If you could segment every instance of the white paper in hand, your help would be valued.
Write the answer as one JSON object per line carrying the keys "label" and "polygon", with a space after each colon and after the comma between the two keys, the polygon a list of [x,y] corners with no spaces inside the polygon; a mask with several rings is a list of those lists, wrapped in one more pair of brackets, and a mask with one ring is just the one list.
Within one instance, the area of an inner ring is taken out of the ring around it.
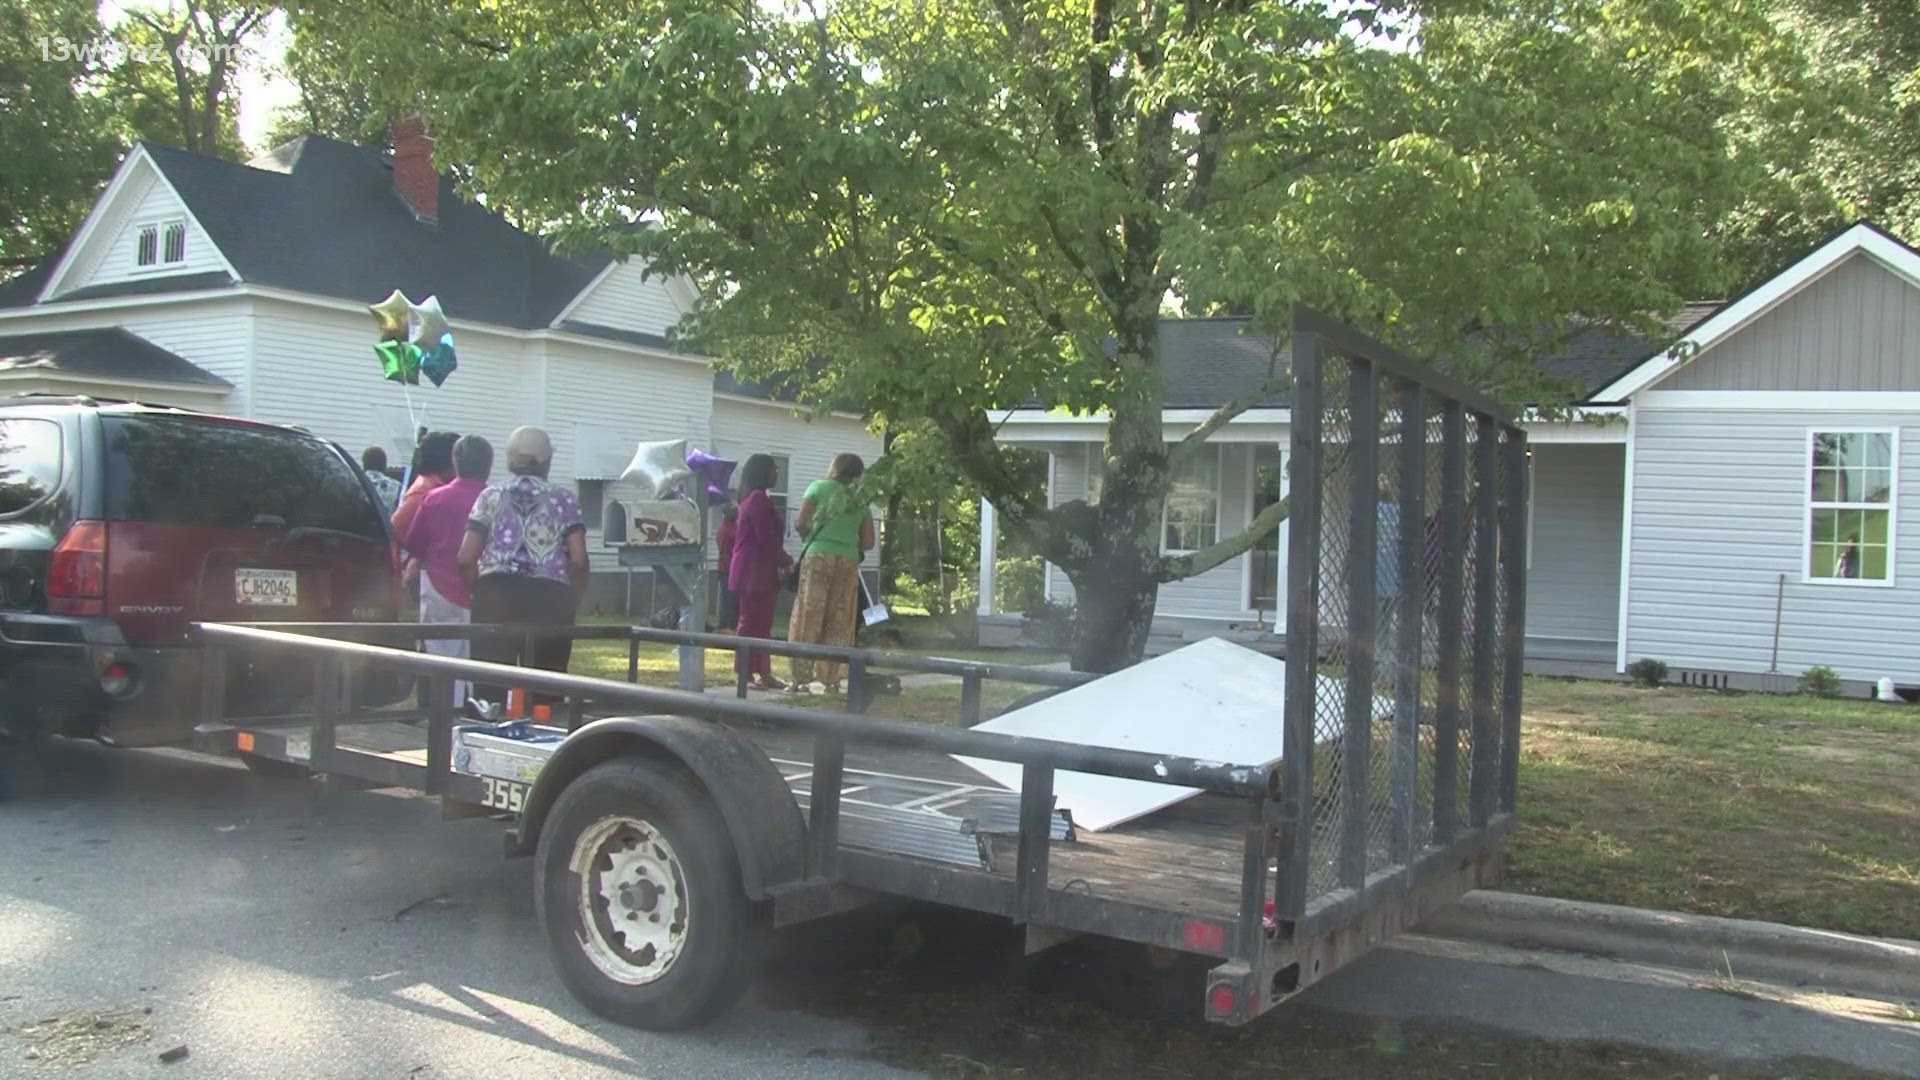
{"label": "white paper in hand", "polygon": [[686,439],[639,443],[633,457],[620,477],[621,481],[634,483],[646,489],[650,495],[657,497],[686,480],[692,475],[686,464],[688,444]]}

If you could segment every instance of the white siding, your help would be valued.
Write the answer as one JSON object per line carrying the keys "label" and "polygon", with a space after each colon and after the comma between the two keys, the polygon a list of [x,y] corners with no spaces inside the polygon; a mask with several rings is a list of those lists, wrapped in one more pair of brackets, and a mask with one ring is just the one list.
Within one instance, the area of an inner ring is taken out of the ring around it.
{"label": "white siding", "polygon": [[1617,634],[1620,543],[1623,511],[1624,447],[1615,445],[1548,444],[1534,446],[1531,552],[1527,599],[1527,630],[1530,656],[1563,656],[1569,659],[1612,658]]}
{"label": "white siding", "polygon": [[[1920,682],[1920,522],[1920,417],[1912,413],[1844,414],[1642,408],[1637,417],[1626,659],[1659,658],[1675,667],[1767,673],[1773,643],[1776,597],[1781,599],[1779,671],[1793,676],[1822,663],[1850,680],[1892,676],[1903,682]],[[1885,588],[1802,583],[1809,429],[1838,430],[1899,427],[1895,585]]]}
{"label": "white siding", "polygon": [[[223,270],[224,264],[212,241],[192,218],[153,169],[141,162],[91,235],[59,287],[62,293],[80,288],[146,276],[170,276]],[[187,229],[183,263],[151,268],[136,267],[137,234],[141,224],[185,218]]]}
{"label": "white siding", "polygon": [[[790,513],[798,513],[800,497],[808,484],[825,476],[833,457],[844,452],[858,453],[870,465],[881,454],[881,442],[860,421],[836,416],[809,418],[783,406],[721,398],[713,401],[712,440],[714,453],[741,461],[752,452],[785,455],[790,462],[787,483]],[[798,555],[800,541],[789,536],[788,550]],[[869,553],[866,565],[877,565],[877,553]]]}
{"label": "white siding", "polygon": [[577,321],[637,332],[663,335],[678,322],[683,312],[668,290],[666,279],[660,276],[649,276],[643,264],[635,259],[617,265],[589,291],[564,318],[569,321]]}
{"label": "white siding", "polygon": [[[544,402],[545,428],[555,442],[556,454],[553,476],[571,481],[581,476],[611,480],[625,467],[637,443],[684,438],[697,447],[709,442],[712,416],[711,371],[706,365],[671,359],[656,359],[572,342],[547,344],[545,355]],[[604,546],[600,530],[589,530],[588,549],[595,570],[617,570],[617,554]],[[610,484],[604,497],[631,505],[640,493],[618,484]]]}
{"label": "white siding", "polygon": [[[0,334],[21,334],[97,328],[121,327],[244,389],[250,353],[249,301],[242,297],[119,309],[114,311],[40,315],[0,320]],[[224,398],[224,408],[245,415],[244,396],[237,388],[230,398]],[[148,390],[130,387],[128,395],[146,400],[159,400]],[[198,407],[206,407],[204,397]]]}
{"label": "white siding", "polygon": [[[1247,556],[1243,555],[1194,577],[1160,586],[1155,619],[1189,619],[1226,621],[1250,619],[1254,615],[1247,606]],[[1250,521],[1252,444],[1221,444],[1208,451],[1222,454],[1218,538],[1231,538]],[[1043,447],[1054,456],[1052,506],[1086,497],[1091,456],[1099,453],[1099,443],[1066,443]],[[1065,574],[1049,563],[1046,569],[1047,595],[1056,602],[1072,602],[1073,589]]]}

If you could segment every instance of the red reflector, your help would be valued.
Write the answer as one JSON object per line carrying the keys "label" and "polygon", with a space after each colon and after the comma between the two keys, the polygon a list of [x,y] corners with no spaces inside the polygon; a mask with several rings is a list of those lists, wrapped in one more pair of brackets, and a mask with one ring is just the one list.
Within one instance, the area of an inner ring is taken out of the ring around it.
{"label": "red reflector", "polygon": [[45,586],[50,611],[55,614],[86,615],[103,614],[106,585],[107,530],[100,521],[81,520],[72,524],[58,542],[52,553]]}
{"label": "red reflector", "polygon": [[1186,948],[1196,952],[1224,952],[1226,943],[1226,931],[1223,926],[1196,920],[1187,922],[1183,929],[1183,937]]}
{"label": "red reflector", "polygon": [[1218,984],[1210,989],[1208,996],[1208,1006],[1215,1015],[1230,1016],[1238,1011],[1238,1001],[1236,992],[1232,987],[1225,984]]}

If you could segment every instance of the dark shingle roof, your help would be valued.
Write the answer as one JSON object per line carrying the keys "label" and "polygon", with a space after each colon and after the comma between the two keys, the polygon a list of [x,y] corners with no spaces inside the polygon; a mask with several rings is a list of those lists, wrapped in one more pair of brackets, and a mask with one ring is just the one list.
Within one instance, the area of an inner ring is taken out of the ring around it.
{"label": "dark shingle roof", "polygon": [[230,388],[230,382],[210,373],[175,354],[119,327],[0,336],[0,371],[45,370],[66,374]]}
{"label": "dark shingle roof", "polygon": [[[232,163],[144,143],[145,149],[244,282],[371,304],[396,288],[416,299],[436,294],[449,316],[521,328],[545,327],[607,264],[607,257],[563,258],[552,254],[544,240],[517,229],[491,210],[456,196],[450,182],[442,178],[437,225],[418,222],[393,189],[391,164],[381,152],[311,135],[282,146],[251,164]],[[155,286],[204,287],[178,277],[154,281]]]}
{"label": "dark shingle roof", "polygon": [[1689,302],[1665,321],[1665,340],[1651,340],[1612,328],[1598,327],[1576,330],[1554,354],[1536,360],[1536,366],[1549,377],[1573,380],[1582,387],[1584,396],[1591,396],[1686,333],[1722,306],[1722,301]]}
{"label": "dark shingle roof", "polygon": [[[1162,319],[1159,330],[1167,408],[1210,408],[1219,406],[1277,376],[1284,378],[1290,367],[1289,348],[1249,329],[1252,320],[1243,317]],[[1262,401],[1263,405],[1285,407],[1289,398],[1284,386]]]}

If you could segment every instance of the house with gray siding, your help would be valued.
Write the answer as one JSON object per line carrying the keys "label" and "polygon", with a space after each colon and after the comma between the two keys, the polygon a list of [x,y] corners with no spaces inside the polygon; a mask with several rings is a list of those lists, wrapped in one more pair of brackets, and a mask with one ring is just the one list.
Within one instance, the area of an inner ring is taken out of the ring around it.
{"label": "house with gray siding", "polygon": [[[1663,660],[1677,673],[1735,686],[1783,687],[1814,665],[1828,666],[1854,685],[1886,677],[1920,687],[1920,252],[1865,222],[1842,232],[1736,300],[1688,305],[1670,319],[1665,341],[1648,342],[1601,331],[1579,334],[1539,365],[1585,390],[1566,419],[1529,419],[1531,483],[1526,641],[1530,664],[1555,671],[1617,672],[1641,657]],[[1284,401],[1275,399],[1223,426],[1212,450],[1176,480],[1162,543],[1175,550],[1229,536],[1285,489],[1288,419]],[[1284,348],[1250,333],[1243,320],[1169,320],[1162,328],[1168,395],[1166,438],[1178,439],[1224,402],[1285,367]],[[1271,636],[1284,598],[1285,527],[1254,552],[1161,591],[1155,632],[1163,641],[1211,635]],[[1053,501],[1083,498],[1097,488],[1104,418],[1015,409],[1004,418],[1000,438],[1047,452]],[[995,530],[983,528],[982,633],[1009,635],[1020,620],[995,602]],[[1048,567],[1047,599],[1071,603],[1071,585]]]}

